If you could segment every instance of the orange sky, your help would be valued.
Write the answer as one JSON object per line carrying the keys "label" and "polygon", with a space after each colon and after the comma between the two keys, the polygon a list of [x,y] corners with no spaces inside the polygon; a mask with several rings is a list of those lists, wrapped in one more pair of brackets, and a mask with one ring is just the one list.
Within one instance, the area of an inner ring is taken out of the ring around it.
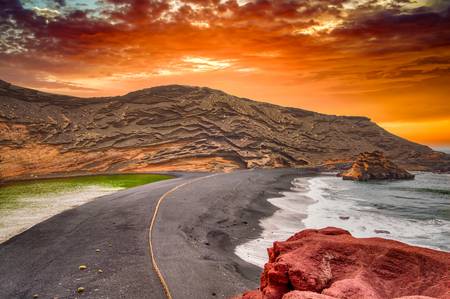
{"label": "orange sky", "polygon": [[83,96],[119,95],[134,90],[162,84],[184,84],[206,86],[223,90],[234,95],[331,114],[368,116],[388,130],[411,140],[432,145],[450,145],[450,13],[448,0],[393,1],[383,0],[336,0],[282,1],[258,0],[254,1],[182,0],[165,1],[137,0],[66,1],[62,0],[12,0],[0,5],[0,78],[16,84],[51,92]]}

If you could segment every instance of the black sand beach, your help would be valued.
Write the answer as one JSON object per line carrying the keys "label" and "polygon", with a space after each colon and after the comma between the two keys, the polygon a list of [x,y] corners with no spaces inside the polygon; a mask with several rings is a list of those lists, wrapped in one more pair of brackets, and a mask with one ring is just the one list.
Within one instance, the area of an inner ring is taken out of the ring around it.
{"label": "black sand beach", "polygon": [[[166,298],[151,266],[148,247],[148,227],[157,200],[166,192],[176,186],[207,174],[180,174],[179,178],[130,189],[110,195],[57,215],[0,245],[0,298],[32,298],[35,293],[41,298],[161,298]],[[161,205],[153,236],[153,243],[158,263],[174,298],[227,298],[244,290],[258,286],[260,269],[241,260],[234,253],[235,246],[257,236],[260,232],[258,220],[273,213],[276,209],[264,199],[277,196],[280,191],[289,189],[291,180],[295,177],[314,173],[313,171],[297,169],[275,169],[271,170],[248,170],[218,174],[187,185],[170,194]],[[82,272],[77,268],[84,263],[88,268]],[[85,290],[81,295],[76,292],[80,285]]]}

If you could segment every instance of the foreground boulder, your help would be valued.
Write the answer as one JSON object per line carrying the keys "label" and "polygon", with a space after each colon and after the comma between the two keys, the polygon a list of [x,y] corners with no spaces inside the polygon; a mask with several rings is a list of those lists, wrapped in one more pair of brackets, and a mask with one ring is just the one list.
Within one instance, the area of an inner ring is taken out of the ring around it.
{"label": "foreground boulder", "polygon": [[273,247],[268,249],[269,261],[264,268],[259,289],[245,293],[237,298],[245,299],[356,299],[423,298],[450,298],[450,253],[412,246],[400,242],[378,238],[355,238],[347,231],[337,228],[329,227],[320,230],[308,229],[300,232],[283,242],[274,242]]}
{"label": "foreground boulder", "polygon": [[364,181],[371,180],[394,179],[413,179],[414,175],[399,167],[391,161],[386,158],[382,152],[378,151],[366,152],[360,154],[350,169],[339,174],[345,180],[351,180]]}

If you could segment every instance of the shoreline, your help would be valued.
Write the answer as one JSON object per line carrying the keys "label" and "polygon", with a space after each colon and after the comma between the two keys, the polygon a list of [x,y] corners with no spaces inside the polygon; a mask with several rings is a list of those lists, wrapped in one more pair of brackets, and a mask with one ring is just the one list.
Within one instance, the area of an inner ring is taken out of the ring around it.
{"label": "shoreline", "polygon": [[[66,211],[76,208],[80,206],[99,199],[104,196],[114,194],[129,188],[124,186],[103,185],[99,182],[93,181],[89,183],[77,183],[77,179],[104,177],[111,179],[115,176],[117,177],[131,175],[147,175],[147,173],[117,173],[111,174],[73,175],[52,177],[13,181],[0,184],[0,244],[6,242],[10,239],[51,218]],[[165,175],[169,179],[177,178],[175,173],[170,175]],[[40,190],[37,192],[31,192],[26,190]],[[163,175],[162,173],[158,174],[151,173],[150,175]],[[58,183],[65,187],[58,188]]]}
{"label": "shoreline", "polygon": [[[91,298],[102,298],[126,295],[130,298],[165,298],[156,275],[152,272],[147,249],[148,223],[151,213],[155,207],[156,199],[173,187],[199,175],[186,174],[185,176],[175,179],[164,180],[123,190],[97,199],[55,215],[6,241],[0,244],[0,266],[0,298],[31,298],[36,294],[43,298],[72,298],[77,296],[77,288],[81,286],[85,289],[83,296]],[[85,271],[79,271],[78,266],[82,264],[88,267]],[[97,269],[102,269],[102,274],[98,273]]]}
{"label": "shoreline", "polygon": [[[235,247],[235,254],[245,261],[262,269],[267,261],[266,248],[272,247],[274,241],[284,241],[299,231],[309,228],[318,229],[329,226],[343,228],[349,231],[355,236],[361,238],[384,238],[399,241],[410,245],[448,252],[448,243],[442,242],[431,236],[440,233],[444,239],[443,231],[447,222],[436,218],[435,225],[430,224],[431,220],[422,220],[394,213],[387,208],[382,208],[386,201],[380,200],[373,200],[374,193],[379,192],[380,184],[392,192],[407,192],[394,190],[400,184],[409,184],[405,181],[363,183],[345,182],[329,173],[322,172],[317,175],[294,179],[292,191],[281,192],[279,196],[272,196],[266,201],[276,208],[273,214],[260,218],[260,224],[262,231],[256,238],[250,239]],[[410,203],[391,203],[393,210],[397,209],[405,211],[414,207],[416,203],[412,197]],[[410,223],[410,229],[406,232],[393,224],[392,219],[399,217],[405,223]],[[415,184],[423,183],[423,176],[440,175],[422,171],[419,179]],[[384,193],[381,197],[394,196],[400,197],[404,194],[396,194]],[[417,221],[426,221],[419,231]],[[361,190],[366,190],[371,193],[361,193]],[[432,199],[425,197],[424,202]],[[300,184],[296,184],[296,180],[301,180]],[[424,188],[416,187],[419,191]]]}
{"label": "shoreline", "polygon": [[[8,261],[0,266],[0,292],[0,297],[10,297],[19,294],[30,297],[34,294],[47,298],[70,296],[79,285],[85,287],[85,295],[91,298],[103,298],[111,295],[111,290],[128,294],[130,298],[165,298],[160,285],[153,271],[148,253],[148,227],[157,199],[170,189],[203,175],[188,173],[180,173],[180,178],[166,180],[117,192],[55,215],[8,240],[0,245],[0,259]],[[158,264],[175,298],[229,298],[259,284],[260,268],[246,262],[234,254],[234,247],[260,234],[259,219],[271,215],[277,209],[265,199],[277,196],[289,189],[292,178],[318,174],[314,169],[255,169],[219,174],[205,180],[187,184],[169,195],[160,207],[152,238]],[[85,272],[73,271],[81,264],[86,264],[92,270]],[[95,273],[96,266],[104,271],[101,275]],[[36,279],[28,280],[29,275],[33,275]],[[102,250],[98,254],[96,248]]]}
{"label": "shoreline", "polygon": [[189,173],[195,174],[200,173],[208,173],[206,172],[195,171],[191,172],[187,171],[162,171],[160,172],[99,172],[91,173],[81,172],[61,173],[57,173],[39,176],[32,176],[34,177],[26,176],[20,176],[11,178],[4,179],[0,178],[0,187],[7,186],[13,184],[25,182],[30,182],[42,180],[63,179],[98,176],[106,175],[110,176],[119,175],[149,174],[164,175],[172,176],[172,178],[178,178],[183,176],[184,174]]}
{"label": "shoreline", "polygon": [[69,210],[99,199],[104,196],[114,194],[124,190],[123,188],[109,188],[92,185],[81,189],[63,193],[59,193],[48,195],[43,198],[42,196],[25,198],[20,199],[19,202],[27,205],[23,207],[14,209],[1,216],[3,216],[0,222],[0,244],[1,244],[39,224],[57,215]]}
{"label": "shoreline", "polygon": [[382,238],[394,240],[413,246],[417,246],[442,251],[449,252],[450,244],[447,237],[450,226],[449,218],[444,214],[446,209],[444,205],[450,198],[442,193],[448,194],[447,188],[442,185],[445,180],[441,174],[424,173],[416,173],[416,180],[380,181],[358,183],[343,181],[338,178],[322,177],[310,180],[316,193],[311,195],[316,201],[315,205],[310,206],[305,224],[308,228],[322,228],[328,226],[339,227],[347,230],[354,236],[360,238]]}
{"label": "shoreline", "polygon": [[[250,219],[248,222],[248,226],[250,229],[244,227],[239,233],[240,237],[238,239],[233,245],[233,250],[231,254],[235,256],[239,259],[252,266],[250,267],[242,263],[238,263],[244,276],[247,276],[254,271],[253,267],[257,267],[257,278],[259,279],[261,268],[236,254],[236,249],[240,246],[258,238],[264,232],[264,228],[261,225],[261,221],[268,218],[273,217],[274,214],[282,209],[269,201],[279,199],[284,197],[286,192],[292,192],[291,190],[293,186],[292,181],[298,178],[306,179],[317,175],[317,172],[306,170],[306,172],[290,173],[283,174],[279,177],[270,185],[257,196],[250,201],[244,211],[237,211],[237,219],[241,218]],[[267,260],[267,248],[271,247],[272,243],[266,248],[263,251]]]}
{"label": "shoreline", "polygon": [[[86,289],[85,295],[91,298],[100,298],[111,296],[111,290],[122,292],[132,298],[165,298],[158,279],[152,270],[148,249],[148,226],[157,201],[163,194],[179,185],[175,191],[169,194],[161,205],[155,225],[152,240],[158,265],[175,298],[228,298],[259,286],[261,268],[242,259],[235,254],[235,247],[258,237],[263,231],[259,220],[269,217],[281,209],[271,203],[270,199],[279,199],[292,188],[291,181],[295,178],[309,179],[320,178],[323,174],[314,169],[260,169],[221,173],[196,182],[191,180],[202,175],[185,174],[182,178],[162,181],[125,190],[98,199],[52,217],[38,224],[21,234],[0,245],[0,258],[7,262],[0,266],[0,274],[7,273],[0,281],[0,296],[8,297],[20,293],[29,297],[36,293],[46,298],[74,295],[79,284]],[[92,271],[76,272],[79,264],[87,264]],[[94,271],[97,267],[105,271],[100,275]],[[27,280],[31,274],[36,277],[33,281]],[[102,249],[100,253],[96,252],[96,248]]]}
{"label": "shoreline", "polygon": [[[293,178],[315,176],[318,172],[314,169],[283,169],[262,169],[238,171],[226,174],[220,174],[205,181],[184,187],[168,197],[160,208],[158,220],[153,235],[153,241],[160,268],[169,286],[190,285],[190,291],[177,288],[172,292],[173,298],[210,298],[214,296],[221,298],[229,298],[244,291],[258,287],[261,268],[247,262],[235,254],[235,247],[257,237],[261,234],[260,220],[273,214],[279,209],[266,199],[282,196],[282,192],[289,191]],[[196,274],[194,279],[192,275],[193,270]]]}
{"label": "shoreline", "polygon": [[[314,203],[313,199],[308,197],[307,192],[311,191],[308,181],[315,176],[297,176],[290,179],[290,187],[284,191],[280,191],[278,196],[271,196],[265,199],[267,203],[276,209],[273,213],[259,219],[258,222],[261,231],[256,238],[252,238],[236,246],[234,250],[235,254],[245,261],[257,266],[262,269],[267,261],[267,248],[272,247],[273,242],[287,239],[296,232],[306,228],[303,221],[307,216],[307,210],[308,206]],[[292,199],[298,201],[299,194],[301,194],[302,203],[298,203],[295,208],[291,203]],[[299,205],[303,206],[299,209]]]}
{"label": "shoreline", "polygon": [[[257,196],[253,198],[243,210],[238,210],[236,217],[237,219],[241,218],[250,219],[248,222],[248,227],[242,227],[239,233],[239,238],[233,244],[233,249],[231,254],[245,263],[238,262],[239,267],[238,268],[244,277],[250,278],[250,275],[254,274],[254,268],[257,268],[256,276],[258,284],[261,271],[260,267],[253,264],[236,254],[236,248],[252,240],[256,240],[263,233],[264,229],[261,225],[261,220],[271,217],[276,213],[282,209],[269,201],[274,200],[284,197],[286,192],[291,192],[293,186],[292,181],[298,178],[306,180],[321,174],[314,169],[301,169],[290,173],[289,168],[288,171],[278,177]],[[267,248],[271,247],[272,244],[263,250],[267,261]]]}
{"label": "shoreline", "polygon": [[[304,221],[308,216],[308,208],[317,202],[315,198],[310,195],[311,189],[310,179],[324,177],[334,177],[336,173],[327,171],[320,171],[313,168],[295,174],[290,174],[284,177],[273,186],[275,191],[255,201],[255,205],[266,209],[267,213],[261,213],[253,225],[257,227],[254,234],[245,240],[236,244],[234,248],[234,254],[246,262],[261,269],[262,269],[267,260],[267,248],[272,247],[274,241],[283,241],[299,231],[306,228]],[[268,228],[272,228],[276,227],[281,228],[286,221],[291,229],[290,231],[282,231],[280,237],[280,232],[269,231]],[[302,204],[296,203],[296,205],[303,205],[302,209],[299,211],[298,206],[292,207],[290,200],[298,201],[301,196]],[[295,221],[291,221],[286,218],[295,212]],[[260,247],[256,249],[262,254],[252,253],[252,247]],[[264,237],[270,237],[268,241],[263,240]],[[257,260],[256,256],[259,256],[259,263]],[[261,260],[264,255],[264,261]]]}

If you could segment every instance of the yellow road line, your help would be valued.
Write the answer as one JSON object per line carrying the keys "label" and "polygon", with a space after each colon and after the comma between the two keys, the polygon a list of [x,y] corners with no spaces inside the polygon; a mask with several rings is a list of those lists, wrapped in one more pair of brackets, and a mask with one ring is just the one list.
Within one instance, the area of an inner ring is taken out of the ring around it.
{"label": "yellow road line", "polygon": [[164,290],[165,296],[166,294],[167,299],[172,299],[171,293],[167,283],[164,278],[157,264],[156,258],[154,252],[152,243],[153,231],[154,226],[156,222],[158,212],[161,204],[167,196],[174,192],[178,189],[194,182],[204,179],[218,175],[219,174],[214,174],[194,179],[176,186],[165,193],[160,197],[156,205],[152,218],[149,230],[149,242],[150,254],[153,268],[157,275]]}

